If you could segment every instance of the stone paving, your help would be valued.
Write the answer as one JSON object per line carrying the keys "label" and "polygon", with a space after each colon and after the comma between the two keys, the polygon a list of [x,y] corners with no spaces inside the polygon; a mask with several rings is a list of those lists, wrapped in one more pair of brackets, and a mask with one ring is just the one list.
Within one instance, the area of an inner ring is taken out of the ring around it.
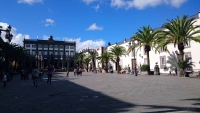
{"label": "stone paving", "polygon": [[[82,76],[74,77],[72,71],[67,79],[65,72],[57,72],[53,77],[52,84],[46,84],[47,75],[43,75],[43,80],[38,82],[38,86],[34,87],[31,79],[23,81],[21,81],[19,75],[14,76],[13,81],[7,83],[7,88],[0,88],[0,113],[200,113],[200,79],[196,78],[190,78],[173,76],[165,75],[141,75],[135,76],[127,74],[121,74],[99,73],[95,74],[88,72],[84,72]],[[0,82],[2,86],[3,86],[3,82]]]}

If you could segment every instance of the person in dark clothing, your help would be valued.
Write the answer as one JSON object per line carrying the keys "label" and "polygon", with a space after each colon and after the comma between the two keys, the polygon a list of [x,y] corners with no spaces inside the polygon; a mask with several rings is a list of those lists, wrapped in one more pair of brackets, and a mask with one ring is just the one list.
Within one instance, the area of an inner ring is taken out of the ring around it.
{"label": "person in dark clothing", "polygon": [[51,81],[53,74],[54,69],[52,65],[49,65],[47,69],[48,69],[48,74],[47,72],[48,79],[47,80],[47,84],[50,82],[51,85]]}
{"label": "person in dark clothing", "polygon": [[177,66],[175,69],[175,76],[177,76]]}

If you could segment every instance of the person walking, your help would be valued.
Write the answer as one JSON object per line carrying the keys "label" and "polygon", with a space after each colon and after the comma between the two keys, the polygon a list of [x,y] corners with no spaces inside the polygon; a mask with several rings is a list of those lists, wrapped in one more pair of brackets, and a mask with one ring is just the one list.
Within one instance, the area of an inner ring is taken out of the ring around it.
{"label": "person walking", "polygon": [[38,69],[36,65],[35,67],[32,71],[32,77],[34,86],[37,87],[37,82],[40,71]]}
{"label": "person walking", "polygon": [[7,78],[7,75],[4,71],[3,74],[3,83],[4,81],[3,88],[7,87],[6,86]]}
{"label": "person walking", "polygon": [[53,74],[54,69],[52,65],[49,65],[47,69],[48,69],[48,74],[47,72],[48,79],[47,80],[47,84],[50,83],[51,85],[51,81]]}
{"label": "person walking", "polygon": [[74,68],[74,76],[78,75],[77,74],[77,70],[78,69]]}
{"label": "person walking", "polygon": [[69,71],[67,69],[66,73],[66,77],[70,76],[69,75]]}

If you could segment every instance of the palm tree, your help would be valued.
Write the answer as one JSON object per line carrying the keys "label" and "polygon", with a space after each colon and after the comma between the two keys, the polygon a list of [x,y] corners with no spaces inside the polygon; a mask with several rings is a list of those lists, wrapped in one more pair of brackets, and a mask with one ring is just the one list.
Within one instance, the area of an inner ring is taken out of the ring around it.
{"label": "palm tree", "polygon": [[79,63],[79,67],[82,67],[82,65],[85,55],[84,53],[77,53],[75,59],[76,64],[78,62]]}
{"label": "palm tree", "polygon": [[152,50],[150,49],[155,47],[155,42],[157,35],[159,31],[155,31],[149,26],[143,26],[142,29],[139,29],[138,32],[136,32],[135,36],[131,38],[130,42],[131,40],[131,42],[138,41],[138,49],[137,51],[142,48],[144,47],[144,50],[147,55],[147,60],[148,70],[148,74],[150,74],[150,59],[149,52]]}
{"label": "palm tree", "polygon": [[[159,43],[158,48],[161,47],[162,47],[166,48],[168,44],[173,43],[175,48],[177,45],[180,54],[179,56],[180,62],[184,62],[184,44],[187,44],[192,40],[196,42],[200,42],[200,37],[196,34],[200,33],[200,26],[197,26],[193,24],[197,21],[195,21],[195,18],[187,18],[189,17],[185,15],[184,14],[182,18],[176,17],[178,18],[174,19],[170,20],[169,22],[164,24],[162,27],[165,30],[161,32],[160,37],[158,40],[163,43]],[[180,68],[180,75],[178,76],[184,76],[184,69],[182,68]]]}
{"label": "palm tree", "polygon": [[89,57],[83,59],[83,64],[87,65],[86,66],[86,69],[88,73],[89,64],[91,60]]}
{"label": "palm tree", "polygon": [[102,53],[101,56],[97,57],[98,60],[100,60],[100,62],[104,64],[105,62],[105,66],[103,65],[104,70],[105,68],[106,73],[108,73],[108,62],[110,61],[114,62],[114,57],[110,52],[106,51]]}
{"label": "palm tree", "polygon": [[89,51],[89,57],[88,55],[89,59],[93,60],[92,61],[93,71],[96,72],[96,63],[95,63],[97,52],[95,51]]}
{"label": "palm tree", "polygon": [[110,51],[113,56],[116,57],[117,67],[117,72],[119,72],[119,66],[120,68],[119,64],[120,58],[119,57],[123,55],[126,55],[126,51],[125,47],[121,46],[117,46],[119,45],[112,47]]}

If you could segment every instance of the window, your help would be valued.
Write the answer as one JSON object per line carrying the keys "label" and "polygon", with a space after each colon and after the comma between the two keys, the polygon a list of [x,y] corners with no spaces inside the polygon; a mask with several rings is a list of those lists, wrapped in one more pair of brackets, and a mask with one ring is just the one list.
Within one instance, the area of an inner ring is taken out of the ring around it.
{"label": "window", "polygon": [[74,49],[74,46],[70,46],[70,49]]}
{"label": "window", "polygon": [[63,49],[63,45],[60,45],[60,49]]}
{"label": "window", "polygon": [[61,50],[60,55],[63,56],[63,52]]}
{"label": "window", "polygon": [[48,45],[50,46],[48,47],[52,49],[53,47],[53,45]]}
{"label": "window", "polygon": [[55,51],[55,55],[58,55],[58,51]]}
{"label": "window", "polygon": [[69,46],[65,46],[65,49],[69,49]]}
{"label": "window", "polygon": [[57,49],[58,49],[58,45],[54,45],[54,48]]}
{"label": "window", "polygon": [[26,45],[27,48],[31,47],[29,46],[31,45]]}
{"label": "window", "polygon": [[190,47],[190,41],[186,42],[188,43],[184,43],[185,48],[186,47]]}
{"label": "window", "polygon": [[32,51],[32,55],[36,55],[36,51]]}
{"label": "window", "polygon": [[160,56],[160,68],[163,69],[166,67],[166,56]]}
{"label": "window", "polygon": [[44,55],[47,55],[48,52],[46,51],[44,51]]}
{"label": "window", "polygon": [[49,51],[49,55],[51,55],[52,54],[53,56],[53,51]]}
{"label": "window", "polygon": [[32,45],[32,48],[36,48],[36,45]]}
{"label": "window", "polygon": [[48,48],[48,45],[44,45],[44,48]]}
{"label": "window", "polygon": [[74,52],[72,51],[70,51],[70,56],[73,57],[74,56]]}
{"label": "window", "polygon": [[165,65],[165,58],[163,56],[161,59],[161,65]]}
{"label": "window", "polygon": [[164,48],[162,46],[159,50],[159,52],[164,52]]}
{"label": "window", "polygon": [[42,55],[42,51],[38,51],[40,52],[37,54]]}
{"label": "window", "polygon": [[40,44],[39,43],[38,48],[42,48],[42,45]]}
{"label": "window", "polygon": [[[188,59],[186,58],[191,58],[191,52],[185,52],[184,55],[184,60]],[[191,63],[191,60],[190,61]]]}
{"label": "window", "polygon": [[65,54],[67,56],[69,56],[69,52],[67,50]]}

